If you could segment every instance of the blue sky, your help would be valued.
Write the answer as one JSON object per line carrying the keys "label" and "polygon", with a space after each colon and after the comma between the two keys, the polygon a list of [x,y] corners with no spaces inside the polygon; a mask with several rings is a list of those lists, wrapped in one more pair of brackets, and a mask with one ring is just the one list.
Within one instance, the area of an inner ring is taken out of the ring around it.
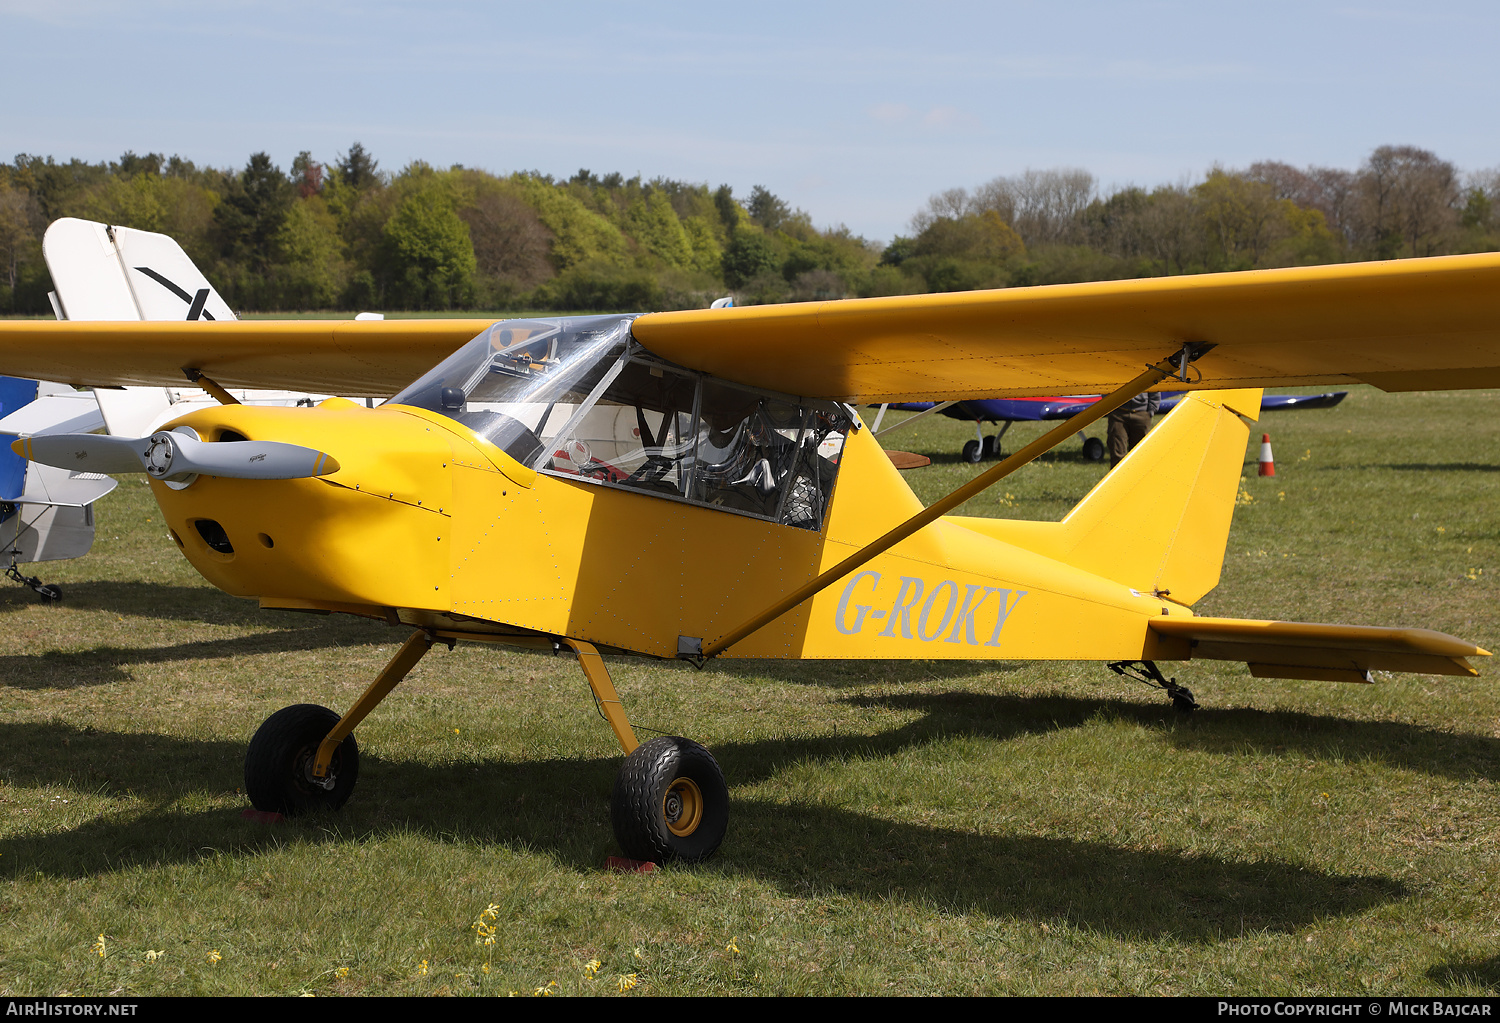
{"label": "blue sky", "polygon": [[1050,3],[528,3],[134,2],[0,0],[0,152],[114,160],[122,151],[177,153],[201,163],[241,168],[252,151],[267,150],[283,168],[303,148],[330,162],[357,139],[390,171],[414,159],[506,172],[530,168],[566,177],[579,168],[731,184],[741,197],[761,183],[825,225],[841,222],[872,239],[888,240],[934,192],[1032,168],[1075,166],[1091,170],[1105,186],[1172,182],[1262,159],[1356,167],[1377,144],[1418,144],[1470,171],[1500,166],[1500,74],[1494,65],[1500,5],[1468,2]]}

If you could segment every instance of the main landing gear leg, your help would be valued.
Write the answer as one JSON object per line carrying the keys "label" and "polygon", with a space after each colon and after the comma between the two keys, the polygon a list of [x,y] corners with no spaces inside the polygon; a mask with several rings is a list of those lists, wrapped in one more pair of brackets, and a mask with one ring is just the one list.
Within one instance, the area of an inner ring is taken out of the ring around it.
{"label": "main landing gear leg", "polygon": [[618,773],[611,799],[611,818],[616,837],[627,856],[638,860],[696,862],[708,858],[720,846],[727,827],[728,791],[721,771],[708,749],[683,737],[660,736],[638,744],[602,658],[591,643],[566,638],[564,642],[576,652],[597,703],[626,755]]}
{"label": "main landing gear leg", "polygon": [[351,709],[341,718],[330,709],[306,703],[281,709],[264,722],[251,740],[245,762],[245,789],[256,809],[290,816],[315,809],[338,809],[352,792],[358,774],[358,750],[352,731],[404,678],[433,645],[433,637],[424,630],[411,635]]}
{"label": "main landing gear leg", "polygon": [[1121,661],[1111,663],[1107,666],[1117,674],[1134,679],[1150,686],[1161,689],[1171,698],[1174,709],[1185,715],[1199,707],[1191,691],[1184,686],[1179,685],[1175,678],[1167,680],[1152,661]]}

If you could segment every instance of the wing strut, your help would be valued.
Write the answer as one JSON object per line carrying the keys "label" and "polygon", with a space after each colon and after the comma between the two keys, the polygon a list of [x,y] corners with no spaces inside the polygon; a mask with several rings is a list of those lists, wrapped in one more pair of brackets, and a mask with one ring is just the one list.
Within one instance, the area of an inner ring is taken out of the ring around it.
{"label": "wing strut", "polygon": [[1205,343],[1185,343],[1181,350],[1146,371],[943,498],[746,621],[721,638],[696,650],[697,642],[685,636],[679,640],[679,657],[700,665],[720,653],[965,502],[1025,464],[1054,447],[1164,379],[1178,374],[1185,379],[1188,365],[1215,346]]}
{"label": "wing strut", "polygon": [[203,390],[222,404],[240,404],[239,400],[233,397],[230,393],[201,371],[192,367],[184,367],[183,371],[188,380],[199,385]]}
{"label": "wing strut", "polygon": [[[883,430],[879,430],[879,419],[872,429],[872,436],[879,437],[887,433],[909,426],[921,418],[935,412],[939,412],[957,403],[957,399],[939,403]],[[882,404],[882,417],[887,406]]]}

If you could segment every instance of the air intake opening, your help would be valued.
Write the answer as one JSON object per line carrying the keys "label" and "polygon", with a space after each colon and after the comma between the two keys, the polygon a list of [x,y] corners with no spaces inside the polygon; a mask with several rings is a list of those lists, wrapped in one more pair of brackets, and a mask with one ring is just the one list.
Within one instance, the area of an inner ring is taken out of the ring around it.
{"label": "air intake opening", "polygon": [[209,519],[199,519],[194,522],[195,527],[205,542],[212,550],[224,554],[234,554],[234,549],[223,527],[217,521]]}
{"label": "air intake opening", "polygon": [[246,436],[239,432],[231,429],[224,429],[220,431],[217,439],[221,442],[240,442],[248,440]]}

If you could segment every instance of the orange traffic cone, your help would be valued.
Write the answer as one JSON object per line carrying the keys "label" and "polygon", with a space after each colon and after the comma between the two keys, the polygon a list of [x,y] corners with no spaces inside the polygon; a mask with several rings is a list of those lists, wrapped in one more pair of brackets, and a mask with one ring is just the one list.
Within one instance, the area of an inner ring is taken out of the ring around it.
{"label": "orange traffic cone", "polygon": [[1273,454],[1268,434],[1263,434],[1259,458],[1259,475],[1263,477],[1276,475]]}

